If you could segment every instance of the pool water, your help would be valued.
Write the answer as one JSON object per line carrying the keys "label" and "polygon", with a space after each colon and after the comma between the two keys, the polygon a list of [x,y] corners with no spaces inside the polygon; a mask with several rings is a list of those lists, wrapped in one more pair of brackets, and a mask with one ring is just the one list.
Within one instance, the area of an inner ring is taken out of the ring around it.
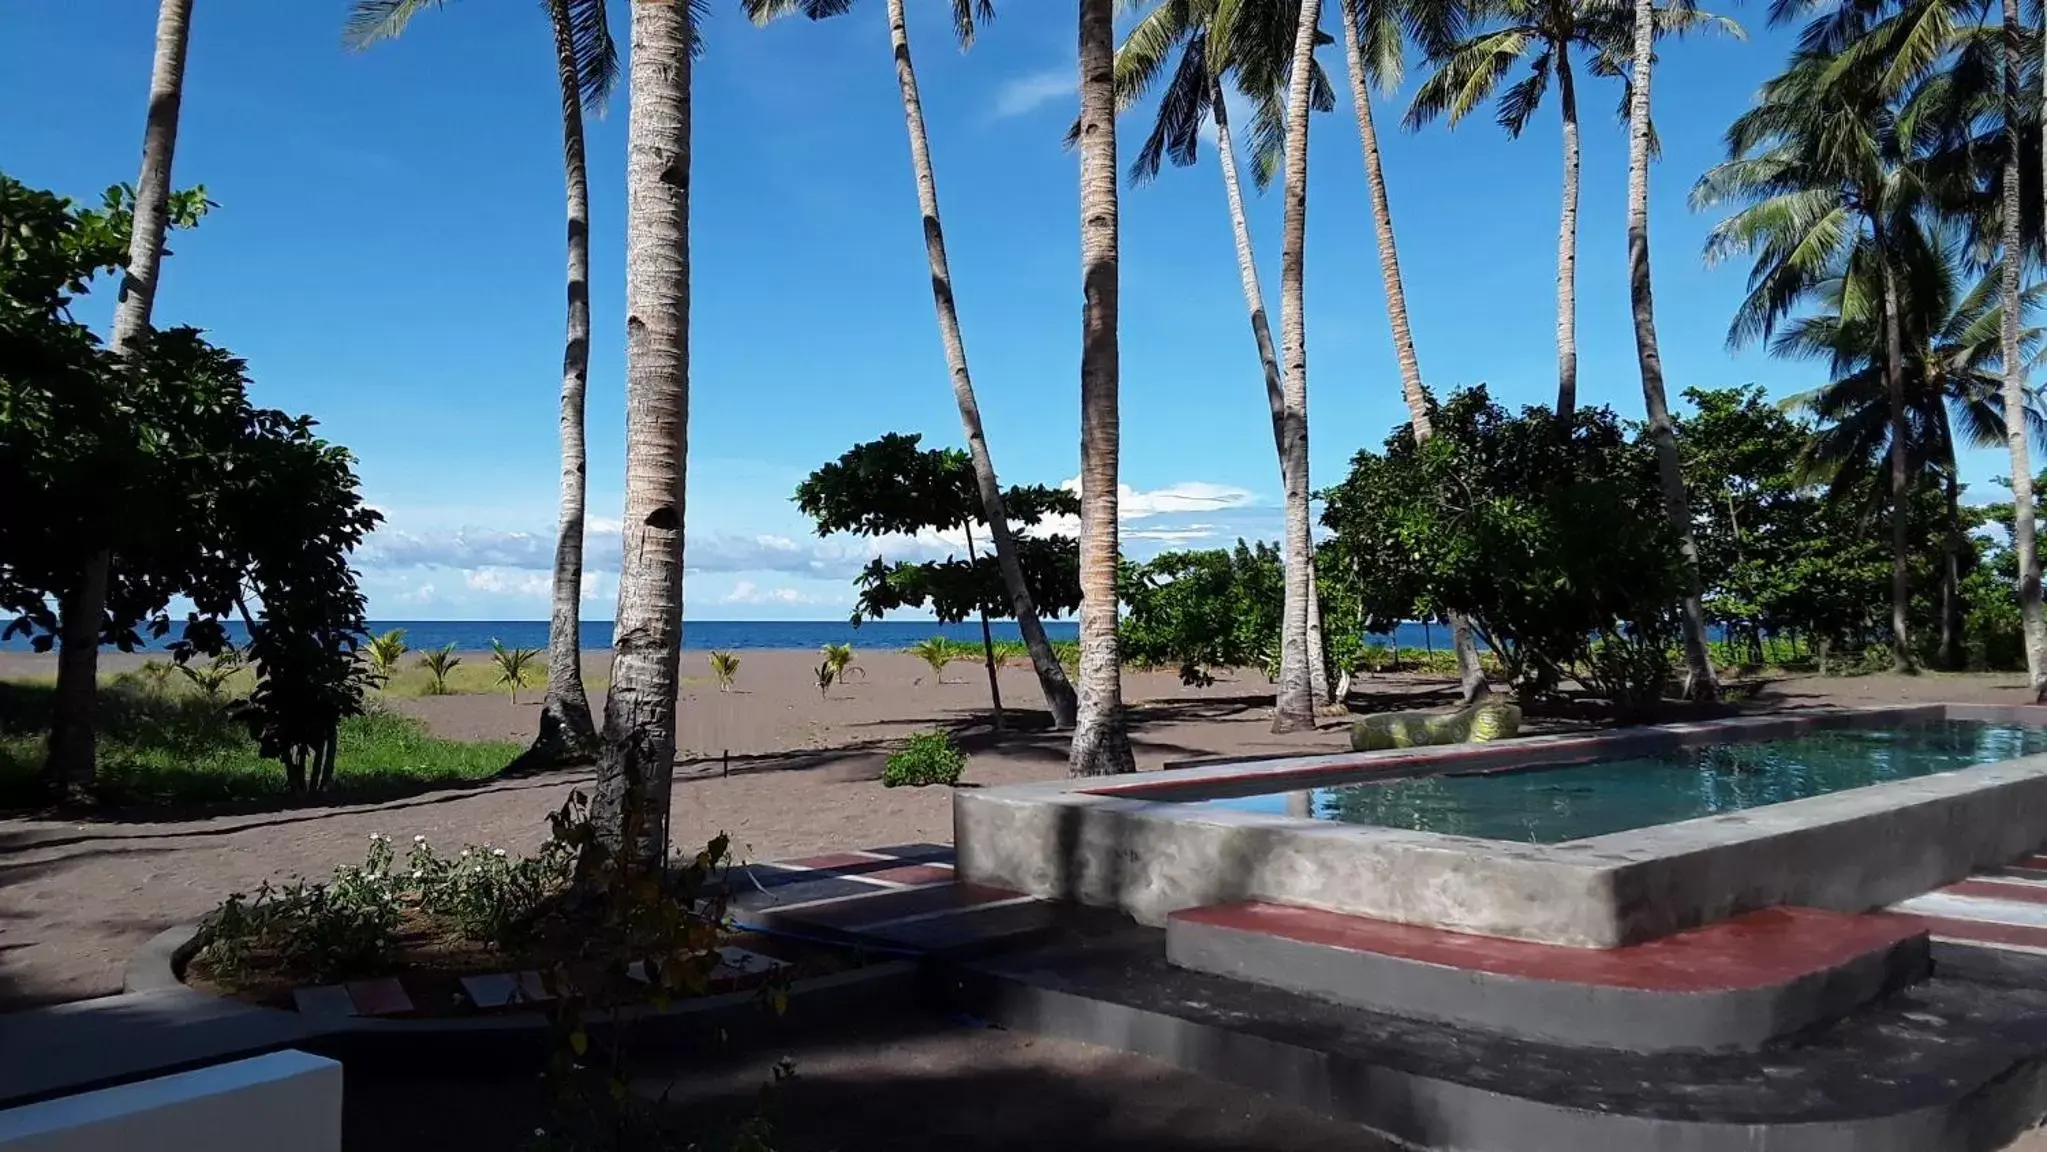
{"label": "pool water", "polygon": [[[1500,840],[1555,843],[1758,807],[2047,752],[2047,728],[1943,720],[1888,728],[1825,729],[1786,739],[1700,746],[1657,756],[1492,773],[1446,774],[1315,789],[1305,797],[1317,819]],[[1197,801],[1202,806],[1302,815],[1302,792]]]}

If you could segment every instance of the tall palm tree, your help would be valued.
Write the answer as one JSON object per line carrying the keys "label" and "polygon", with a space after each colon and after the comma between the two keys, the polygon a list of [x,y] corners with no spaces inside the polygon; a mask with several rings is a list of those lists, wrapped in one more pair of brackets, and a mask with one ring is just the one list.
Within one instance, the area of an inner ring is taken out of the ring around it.
{"label": "tall palm tree", "polygon": [[[2038,332],[2007,322],[1998,272],[1965,285],[1959,242],[1930,238],[1914,226],[1897,234],[1893,263],[1901,268],[1899,306],[1906,407],[1906,455],[1911,476],[1937,479],[1943,486],[1946,522],[1942,545],[1940,665],[1953,670],[1961,666],[1960,554],[1966,530],[1960,518],[1958,448],[2007,444],[2014,421],[2021,446],[2044,427],[2038,399],[2024,396],[2015,417],[2008,417],[2000,394],[2007,328],[2014,354],[2022,358],[2037,348]],[[1816,312],[1787,324],[1770,346],[1775,354],[1827,360],[1833,378],[1827,385],[1786,401],[1814,413],[1821,426],[1800,457],[1805,473],[1828,482],[1836,499],[1855,493],[1889,455],[1892,432],[1885,372],[1880,280],[1872,244],[1865,243],[1846,254],[1846,264],[1815,288]],[[2047,286],[2037,285],[2023,293],[2020,312],[2033,308]]]}
{"label": "tall palm tree", "polygon": [[1694,701],[1716,700],[1718,688],[1707,640],[1698,549],[1665,385],[1655,324],[1648,227],[1648,174],[1654,144],[1650,111],[1655,32],[1654,0],[1633,0],[1633,28],[1628,90],[1629,154],[1627,241],[1631,308],[1649,435],[1655,451],[1666,514],[1678,538],[1686,582],[1680,604],[1687,671],[1686,696]]}
{"label": "tall palm tree", "polygon": [[1908,636],[1909,578],[1907,410],[1896,263],[1898,238],[1922,202],[1925,183],[1909,133],[1899,133],[1902,103],[1880,97],[1874,78],[1860,71],[1836,75],[1831,52],[1801,49],[1785,73],[1764,85],[1756,106],[1735,121],[1727,133],[1729,160],[1706,173],[1692,191],[1695,208],[1730,202],[1743,205],[1710,233],[1705,252],[1709,263],[1746,253],[1754,256],[1749,292],[1730,327],[1730,345],[1768,337],[1788,314],[1814,297],[1854,248],[1867,240],[1878,286],[1889,431],[1889,491],[1892,525],[1892,658],[1897,671],[1916,667]]}
{"label": "tall palm tree", "polygon": [[[908,134],[937,319],[953,389],[992,542],[1018,625],[1057,729],[1074,724],[1077,703],[1074,691],[1052,648],[1026,584],[982,422],[957,313],[923,111],[909,45],[904,0],[886,0],[891,45]],[[853,0],[745,0],[748,15],[758,24],[798,11],[815,21],[847,12]],[[995,16],[991,0],[952,0],[955,36],[963,49],[972,45],[977,20],[986,22]]]}
{"label": "tall palm tree", "polygon": [[[619,75],[619,62],[604,0],[544,0],[553,35],[561,108],[567,224],[567,318],[560,393],[561,460],[557,536],[552,577],[547,685],[534,750],[549,760],[594,749],[596,733],[581,673],[580,609],[586,506],[585,400],[589,368],[589,204],[584,111],[603,111]],[[439,8],[446,0],[355,0],[344,33],[345,43],[358,50],[401,34],[412,18],[428,6]]]}
{"label": "tall palm tree", "polygon": [[1570,56],[1574,49],[1608,60],[1625,41],[1628,10],[1587,0],[1502,0],[1481,10],[1497,18],[1498,25],[1450,44],[1433,53],[1436,70],[1418,86],[1404,123],[1413,130],[1442,115],[1453,126],[1495,93],[1511,67],[1526,59],[1530,74],[1499,95],[1497,120],[1510,136],[1519,137],[1553,81],[1556,85],[1562,125],[1562,199],[1558,243],[1556,342],[1558,362],[1557,416],[1562,428],[1569,428],[1575,414],[1577,378],[1575,283],[1580,156],[1578,93]]}
{"label": "tall palm tree", "polygon": [[[2000,167],[2001,390],[2004,409],[2014,515],[2014,547],[2019,569],[2019,588],[2027,672],[2037,700],[2047,702],[2047,609],[2043,609],[2041,566],[2035,528],[2031,462],[2022,416],[2028,402],[2024,362],[2019,353],[2021,246],[2022,199],[2020,174],[2022,109],[2023,32],[2017,0],[2002,0],[2001,107],[2006,154]],[[2043,84],[2047,84],[2047,69],[2043,69]]]}
{"label": "tall palm tree", "polygon": [[[1224,82],[1226,74],[1258,110],[1252,138],[1265,150],[1284,141],[1284,84],[1291,61],[1293,35],[1298,26],[1298,0],[1225,4],[1220,0],[1166,0],[1130,30],[1116,54],[1116,75],[1119,112],[1141,100],[1170,65],[1172,71],[1150,132],[1129,169],[1130,182],[1141,185],[1155,178],[1166,158],[1182,168],[1196,162],[1203,124],[1213,123],[1240,276],[1284,482],[1285,404],[1281,370],[1263,297],[1245,210]],[[1308,649],[1312,692],[1318,702],[1332,699],[1323,642],[1317,586],[1311,560],[1308,570]],[[1311,108],[1325,112],[1334,106],[1327,79],[1317,64],[1311,71]],[[1258,172],[1270,175],[1270,155],[1254,156]],[[1232,17],[1231,28],[1217,27],[1217,13],[1226,10]]]}
{"label": "tall palm tree", "polygon": [[675,755],[681,638],[689,365],[689,195],[692,55],[696,44],[694,0],[638,0],[632,5],[627,156],[627,416],[624,532],[611,687],[607,698],[591,815],[602,843],[635,869],[657,869],[666,855],[672,772]]}
{"label": "tall palm tree", "polygon": [[1282,657],[1273,731],[1280,732],[1308,729],[1315,725],[1315,700],[1307,660],[1309,558],[1313,547],[1310,525],[1306,392],[1307,382],[1304,312],[1304,258],[1311,73],[1321,6],[1320,0],[1301,0],[1286,99],[1281,277],[1281,335],[1284,375],[1284,435],[1281,453],[1284,478],[1286,571],[1282,639]]}
{"label": "tall palm tree", "polygon": [[[116,356],[126,356],[149,330],[169,216],[170,188],[188,46],[193,0],[160,0],[141,165],[135,188],[129,253],[114,317],[111,348]],[[84,788],[92,783],[96,761],[95,718],[99,648],[112,567],[112,554],[103,549],[89,558],[76,586],[60,606],[62,618],[53,722],[47,750],[46,773],[49,783],[61,793]]]}
{"label": "tall palm tree", "polygon": [[1118,203],[1115,123],[1114,0],[1078,0],[1080,223],[1084,297],[1081,376],[1081,560],[1080,679],[1077,716],[1070,754],[1070,772],[1077,777],[1135,772],[1122,704],[1115,584],[1118,561],[1119,364],[1118,359]]}
{"label": "tall palm tree", "polygon": [[[1341,4],[1350,87],[1357,122],[1382,281],[1404,399],[1410,415],[1410,425],[1417,444],[1426,443],[1433,431],[1428,397],[1414,345],[1373,110],[1371,88],[1374,83],[1387,90],[1397,89],[1403,77],[1406,46],[1411,37],[1427,52],[1441,52],[1460,37],[1466,12],[1463,4],[1433,4],[1387,0],[1346,0]],[[1469,701],[1488,690],[1468,620],[1460,613],[1451,613],[1450,624],[1464,697]]]}

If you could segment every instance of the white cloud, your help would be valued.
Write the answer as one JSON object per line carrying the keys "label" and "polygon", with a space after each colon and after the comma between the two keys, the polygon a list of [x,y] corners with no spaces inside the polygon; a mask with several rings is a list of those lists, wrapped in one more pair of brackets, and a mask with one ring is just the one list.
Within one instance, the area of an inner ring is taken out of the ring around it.
{"label": "white cloud", "polygon": [[1008,79],[998,87],[992,113],[1000,119],[1028,114],[1047,104],[1072,98],[1077,88],[1077,71],[1071,67],[1043,70]]}
{"label": "white cloud", "polygon": [[1217,535],[1216,526],[1208,524],[1190,524],[1179,527],[1164,527],[1158,526],[1126,530],[1120,534],[1123,540],[1142,540],[1175,543],[1212,539]]}
{"label": "white cloud", "polygon": [[732,590],[719,599],[722,604],[766,604],[797,605],[817,603],[816,599],[789,587],[761,588],[754,581],[742,579],[736,582]]}

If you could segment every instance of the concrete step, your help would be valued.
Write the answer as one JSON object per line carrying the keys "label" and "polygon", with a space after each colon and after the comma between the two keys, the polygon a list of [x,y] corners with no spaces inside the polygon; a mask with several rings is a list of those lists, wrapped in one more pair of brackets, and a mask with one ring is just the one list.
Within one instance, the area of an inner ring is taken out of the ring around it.
{"label": "concrete step", "polygon": [[1436,930],[1253,900],[1174,913],[1167,926],[1167,958],[1178,967],[1265,985],[1369,1010],[1548,1042],[1640,1052],[1753,1050],[1785,1034],[1840,1017],[1886,992],[1924,979],[1931,970],[1927,928],[1912,918],[1775,907],[1630,947],[1606,950],[1579,949]]}

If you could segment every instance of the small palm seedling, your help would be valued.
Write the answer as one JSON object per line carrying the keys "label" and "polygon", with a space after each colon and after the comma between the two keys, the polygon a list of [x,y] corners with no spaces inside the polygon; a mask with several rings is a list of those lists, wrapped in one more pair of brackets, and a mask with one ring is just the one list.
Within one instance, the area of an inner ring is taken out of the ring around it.
{"label": "small palm seedling", "polygon": [[497,684],[506,685],[512,703],[516,706],[518,689],[526,686],[532,675],[532,666],[538,654],[538,649],[528,648],[507,648],[494,637],[491,641],[493,662],[498,672]]}
{"label": "small palm seedling", "polygon": [[404,640],[404,629],[393,629],[381,635],[373,637],[368,644],[368,655],[374,671],[380,677],[387,680],[392,676],[401,658],[408,650]]}
{"label": "small palm seedling", "polygon": [[138,668],[147,690],[153,696],[163,696],[169,688],[169,678],[174,668],[172,664],[161,660],[151,659],[146,661]]}
{"label": "small palm seedling", "polygon": [[821,649],[824,660],[834,668],[837,681],[843,683],[854,673],[859,673],[864,679],[864,670],[854,661],[854,651],[851,645],[846,643],[828,643]]}
{"label": "small palm seedling", "polygon": [[720,692],[731,692],[740,666],[740,657],[731,651],[715,650],[708,654],[709,663]]}
{"label": "small palm seedling", "polygon": [[837,670],[829,660],[821,663],[814,669],[814,673],[821,698],[827,697],[831,686],[836,681],[838,674]]}
{"label": "small palm seedling", "polygon": [[418,664],[428,672],[430,680],[427,690],[427,695],[445,695],[450,693],[446,678],[452,670],[461,663],[461,658],[455,654],[455,645],[451,643],[442,648],[427,650],[421,653]]}
{"label": "small palm seedling", "polygon": [[909,653],[923,660],[932,670],[938,683],[945,683],[944,670],[948,664],[960,657],[960,648],[944,635],[935,635],[908,649]]}
{"label": "small palm seedling", "polygon": [[241,655],[238,650],[231,648],[213,657],[204,667],[195,667],[189,664],[178,664],[179,671],[200,689],[208,700],[219,700],[228,682],[241,667]]}

